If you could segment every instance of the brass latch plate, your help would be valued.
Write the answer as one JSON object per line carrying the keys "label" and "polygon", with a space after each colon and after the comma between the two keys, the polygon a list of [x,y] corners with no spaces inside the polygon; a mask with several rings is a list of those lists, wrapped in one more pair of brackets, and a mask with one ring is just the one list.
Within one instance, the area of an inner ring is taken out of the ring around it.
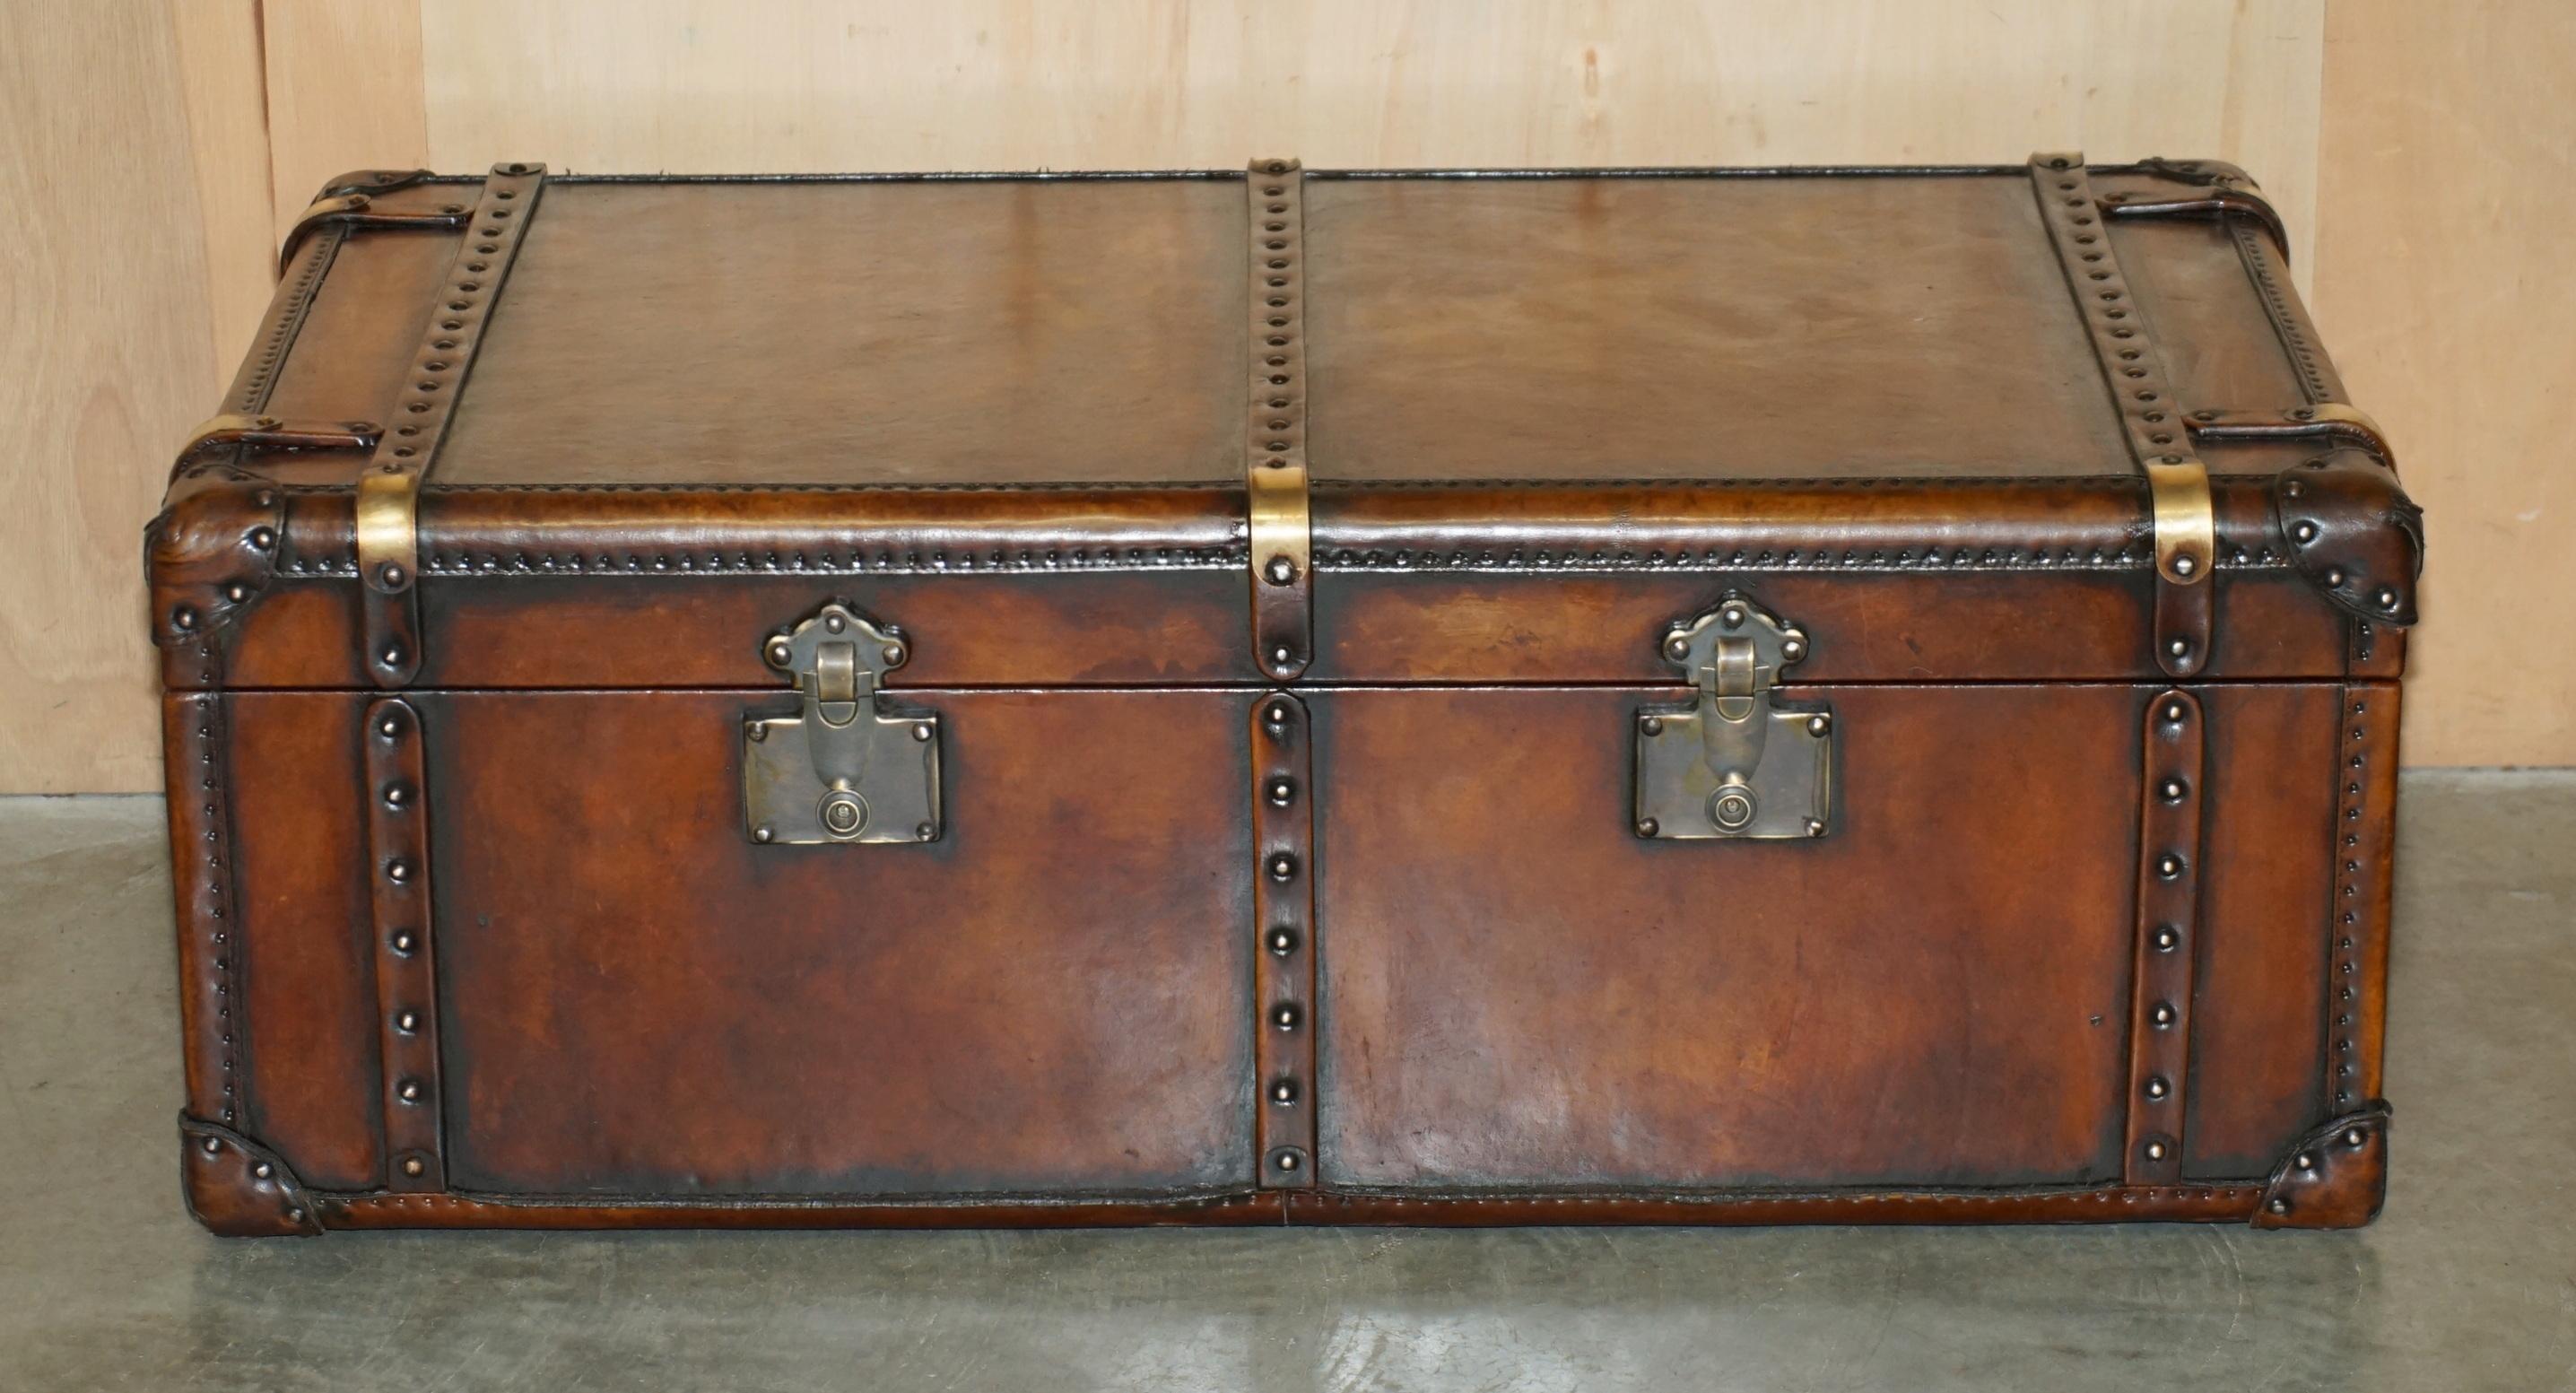
{"label": "brass latch plate", "polygon": [[825,605],[808,619],[763,641],[763,662],[793,677],[802,702],[797,715],[746,715],[744,722],[745,829],[753,842],[762,844],[911,843],[935,841],[942,831],[938,715],[894,708],[877,690],[885,675],[909,659],[909,644],[901,632],[836,602]]}
{"label": "brass latch plate", "polygon": [[1659,647],[1664,660],[1682,669],[1700,690],[1692,703],[1643,707],[1635,714],[1636,835],[1650,840],[1821,838],[1831,829],[1834,799],[1834,721],[1828,705],[1782,703],[1774,692],[1783,671],[1803,660],[1810,649],[1807,635],[1746,598],[1730,593],[1711,609],[1668,630]]}

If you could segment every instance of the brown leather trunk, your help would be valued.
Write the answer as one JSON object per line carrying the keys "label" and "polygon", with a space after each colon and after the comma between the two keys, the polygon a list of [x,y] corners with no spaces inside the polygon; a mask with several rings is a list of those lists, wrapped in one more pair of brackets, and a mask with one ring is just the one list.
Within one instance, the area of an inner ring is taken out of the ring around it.
{"label": "brown leather trunk", "polygon": [[190,1209],[223,1234],[414,1226],[2233,1220],[2301,1228],[2365,1223],[2385,1187],[2381,1055],[2398,686],[2421,537],[2378,432],[2349,404],[2290,287],[2271,210],[2228,166],[2050,157],[1998,168],[1325,173],[1267,160],[1240,174],[693,179],[358,173],[333,183],[290,239],[273,311],[223,411],[183,453],[148,549],[166,701],[187,1064],[183,1167]]}

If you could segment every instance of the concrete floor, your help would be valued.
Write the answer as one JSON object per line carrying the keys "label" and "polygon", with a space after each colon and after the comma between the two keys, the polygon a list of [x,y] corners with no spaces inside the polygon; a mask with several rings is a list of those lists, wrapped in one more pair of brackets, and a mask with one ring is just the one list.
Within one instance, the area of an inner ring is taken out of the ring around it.
{"label": "concrete floor", "polygon": [[722,1389],[1579,1390],[1696,1388],[1825,1390],[2576,1389],[2576,1240],[2565,1206],[2576,1133],[2576,952],[2576,774],[2411,776],[2405,788],[2390,1092],[2398,1108],[2387,1215],[2361,1233],[2266,1235],[2239,1228],[1085,1232],[964,1234],[333,1235],[305,1241],[217,1241],[185,1219],[177,1192],[173,1117],[179,1093],[171,937],[159,804],[149,799],[0,800],[0,1389]]}

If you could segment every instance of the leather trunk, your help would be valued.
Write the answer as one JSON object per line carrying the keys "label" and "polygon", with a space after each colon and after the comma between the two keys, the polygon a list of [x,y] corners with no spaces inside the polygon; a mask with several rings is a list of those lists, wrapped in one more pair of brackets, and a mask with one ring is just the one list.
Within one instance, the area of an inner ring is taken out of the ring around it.
{"label": "leather trunk", "polygon": [[147,548],[166,709],[186,1063],[182,1167],[191,1212],[227,1235],[371,1227],[2196,1220],[2329,1228],[2366,1222],[2385,1188],[2381,1055],[2399,681],[2422,544],[2383,439],[2345,395],[2290,285],[2277,219],[2242,172],[2209,162],[1971,168],[1356,172],[706,178],[361,172],[333,181],[289,238],[274,306],[220,414],[183,450]]}

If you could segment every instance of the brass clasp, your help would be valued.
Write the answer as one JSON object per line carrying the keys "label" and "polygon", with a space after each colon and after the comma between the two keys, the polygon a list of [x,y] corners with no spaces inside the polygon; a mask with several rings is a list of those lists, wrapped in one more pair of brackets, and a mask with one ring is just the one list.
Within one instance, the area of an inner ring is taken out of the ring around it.
{"label": "brass clasp", "polygon": [[909,659],[909,646],[901,632],[835,602],[762,643],[766,665],[793,678],[802,699],[799,714],[744,718],[746,826],[752,841],[763,844],[929,842],[941,834],[938,715],[893,708],[878,691],[883,676]]}
{"label": "brass clasp", "polygon": [[1689,676],[1699,692],[1691,704],[1643,707],[1636,715],[1636,835],[1647,839],[1804,838],[1824,836],[1831,826],[1833,797],[1833,718],[1827,706],[1783,703],[1773,694],[1785,669],[1803,660],[1809,652],[1807,635],[1743,596],[1729,592],[1717,606],[1669,629],[1660,646],[1661,656]]}

